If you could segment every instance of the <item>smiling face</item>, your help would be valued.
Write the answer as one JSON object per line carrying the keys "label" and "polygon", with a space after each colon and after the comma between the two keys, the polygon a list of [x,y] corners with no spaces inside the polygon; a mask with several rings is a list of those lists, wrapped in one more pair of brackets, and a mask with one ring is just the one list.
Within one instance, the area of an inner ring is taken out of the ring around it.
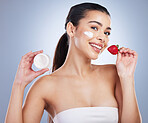
{"label": "smiling face", "polygon": [[[84,55],[91,59],[97,59],[99,54],[106,48],[109,40],[109,36],[111,31],[110,25],[111,23],[110,16],[105,13],[95,10],[90,11],[86,12],[85,18],[82,18],[79,22],[79,24],[76,29],[73,37],[74,39],[74,43],[77,48],[84,53]],[[101,47],[102,45],[102,49]]]}

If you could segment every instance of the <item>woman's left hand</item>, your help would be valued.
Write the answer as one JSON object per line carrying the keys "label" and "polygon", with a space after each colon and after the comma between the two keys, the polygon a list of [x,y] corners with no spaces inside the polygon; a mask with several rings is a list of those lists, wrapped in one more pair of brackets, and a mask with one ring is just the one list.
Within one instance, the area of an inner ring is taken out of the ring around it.
{"label": "woman's left hand", "polygon": [[137,62],[138,56],[138,55],[135,51],[128,48],[122,47],[118,53],[117,56],[116,64],[117,70],[119,77],[123,78],[134,77],[134,74]]}

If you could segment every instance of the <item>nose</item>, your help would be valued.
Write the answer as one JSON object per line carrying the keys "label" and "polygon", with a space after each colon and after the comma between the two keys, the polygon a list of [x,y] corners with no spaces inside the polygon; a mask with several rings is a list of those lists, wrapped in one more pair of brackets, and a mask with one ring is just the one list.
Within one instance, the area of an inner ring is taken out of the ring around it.
{"label": "nose", "polygon": [[97,40],[101,41],[101,43],[105,43],[105,38],[104,33],[100,31],[97,36],[97,38],[96,36]]}

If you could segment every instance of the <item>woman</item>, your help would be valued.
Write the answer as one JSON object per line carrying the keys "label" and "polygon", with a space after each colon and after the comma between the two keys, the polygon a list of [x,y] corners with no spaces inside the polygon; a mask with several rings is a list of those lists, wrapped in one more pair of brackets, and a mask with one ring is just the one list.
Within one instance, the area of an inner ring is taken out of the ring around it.
{"label": "woman", "polygon": [[8,123],[12,122],[19,123],[36,123],[40,122],[44,109],[48,112],[51,119],[56,123],[107,123],[105,122],[115,123],[119,122],[126,123],[138,123],[142,122],[136,98],[134,83],[134,74],[138,57],[136,52],[128,48],[122,47],[117,55],[116,65],[112,64],[102,65],[95,65],[91,64],[91,59],[96,60],[98,56],[107,46],[111,29],[110,25],[111,21],[109,12],[103,6],[93,3],[82,3],[72,7],[67,17],[65,25],[66,32],[60,39],[56,49],[55,54],[52,71],[52,74],[40,77],[32,86],[28,93],[22,109],[24,88],[35,78],[49,70],[45,69],[36,72],[31,69],[33,58],[38,54],[44,51],[30,52],[23,56],[19,65],[12,88],[12,91],[5,122]]}

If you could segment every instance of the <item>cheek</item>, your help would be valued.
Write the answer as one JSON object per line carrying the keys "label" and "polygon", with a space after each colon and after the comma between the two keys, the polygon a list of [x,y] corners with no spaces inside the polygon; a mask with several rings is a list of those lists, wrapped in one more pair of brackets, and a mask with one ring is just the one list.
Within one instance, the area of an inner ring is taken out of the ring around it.
{"label": "cheek", "polygon": [[85,48],[85,51],[88,47],[88,42],[91,38],[92,40],[93,34],[93,33],[89,31],[84,30],[79,32],[78,32],[76,37],[75,38],[75,43],[76,47],[80,49],[80,50],[84,50]]}
{"label": "cheek", "polygon": [[75,38],[76,40],[75,39],[77,46],[78,44],[81,45],[85,45],[86,42],[93,38],[94,34],[93,33],[89,31],[83,30],[84,31],[79,31],[76,36]]}
{"label": "cheek", "polygon": [[105,43],[108,44],[109,40],[109,38],[107,36]]}
{"label": "cheek", "polygon": [[91,38],[95,35],[93,33],[89,31],[84,31],[86,32],[82,32],[89,38]]}
{"label": "cheek", "polygon": [[106,37],[104,45],[104,50],[107,46],[108,48],[108,45],[109,39],[107,38]]}

